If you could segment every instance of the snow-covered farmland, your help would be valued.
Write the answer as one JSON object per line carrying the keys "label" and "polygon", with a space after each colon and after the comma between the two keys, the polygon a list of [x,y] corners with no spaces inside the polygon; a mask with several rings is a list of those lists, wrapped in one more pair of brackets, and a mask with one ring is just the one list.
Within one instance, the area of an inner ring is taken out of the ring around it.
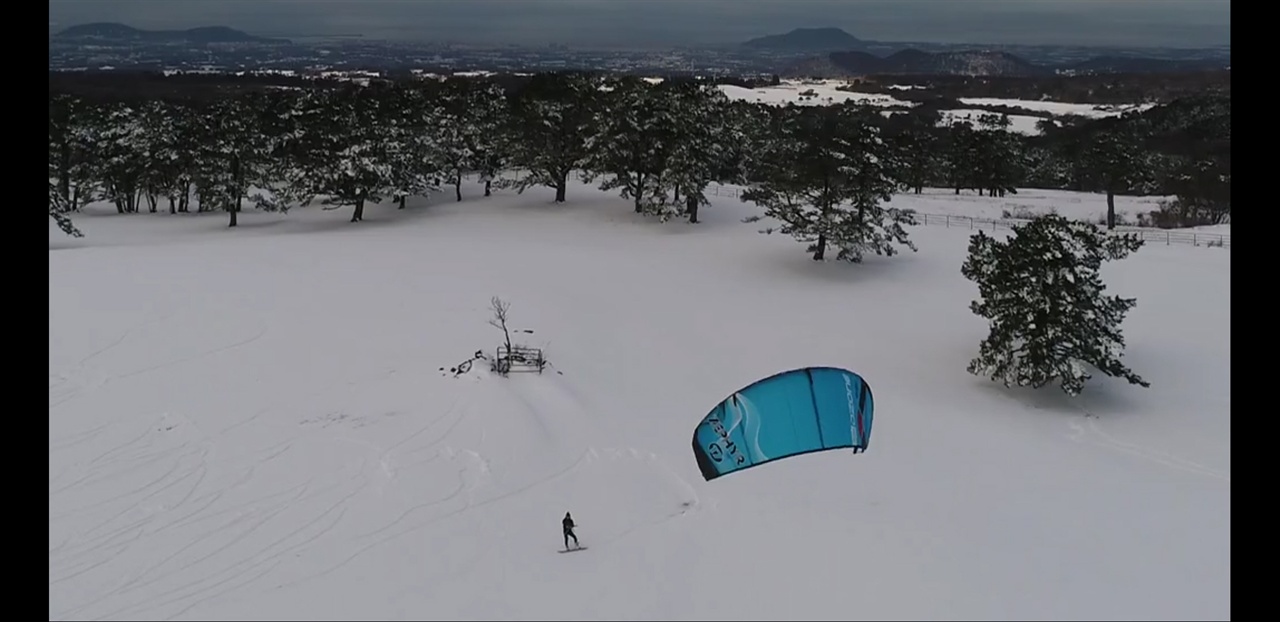
{"label": "snow-covered farmland", "polygon": [[821,82],[788,82],[776,86],[762,87],[749,89],[733,85],[720,85],[721,90],[731,99],[778,105],[790,103],[805,105],[825,105],[850,101],[861,104],[881,106],[915,106],[913,102],[897,99],[884,94],[861,93],[837,90],[835,87],[843,83],[827,81]]}
{"label": "snow-covered farmland", "polygon": [[[1032,116],[1007,114],[1010,124],[1007,130],[1026,135],[1037,135],[1041,133],[1038,124],[1045,118]],[[939,125],[948,127],[951,123],[968,121],[977,126],[979,118],[983,115],[989,115],[994,114],[989,111],[974,109],[963,109],[959,110],[948,110],[943,112]]]}
{"label": "snow-covered farmland", "polygon": [[[779,105],[790,103],[805,105],[826,105],[850,101],[869,105],[915,107],[917,103],[882,94],[850,92],[837,89],[847,83],[842,80],[798,81],[784,81],[779,85],[751,89],[730,85],[721,85],[721,90],[732,99]],[[991,98],[960,98],[962,103],[973,106],[999,106],[1018,107],[1055,116],[1074,115],[1095,118],[1119,115],[1126,111],[1149,109],[1151,104],[1112,106],[1058,102]],[[1011,114],[1009,130],[1026,135],[1036,135],[1041,132],[1035,125],[1045,117]],[[942,124],[948,124],[953,120],[976,120],[979,115],[993,113],[980,109],[944,110]],[[897,90],[911,90],[910,86],[891,87]],[[902,111],[883,111],[885,115],[898,114]]]}
{"label": "snow-covered farmland", "polygon": [[1155,104],[1113,105],[1101,105],[1046,101],[991,98],[960,98],[961,102],[967,105],[1006,106],[1023,108],[1029,110],[1044,112],[1059,116],[1073,115],[1094,118],[1100,118],[1120,115],[1127,111],[1141,111],[1151,108]]}

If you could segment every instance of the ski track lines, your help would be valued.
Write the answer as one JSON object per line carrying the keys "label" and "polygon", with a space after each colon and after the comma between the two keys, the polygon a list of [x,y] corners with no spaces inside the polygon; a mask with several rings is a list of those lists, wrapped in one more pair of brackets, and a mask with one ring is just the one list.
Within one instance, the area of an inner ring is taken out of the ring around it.
{"label": "ski track lines", "polygon": [[[430,572],[438,583],[485,580],[476,570],[503,546],[554,548],[560,539],[555,528],[561,506],[587,518],[578,535],[591,546],[602,547],[698,508],[694,489],[654,453],[613,442],[571,389],[551,376],[498,378],[475,372],[439,389],[453,391],[450,409],[395,419],[399,428],[369,425],[365,418],[332,415],[295,420],[292,433],[263,448],[247,451],[231,443],[231,429],[243,436],[268,431],[291,406],[277,402],[209,436],[181,414],[167,413],[108,423],[57,437],[50,443],[51,464],[64,465],[50,479],[50,619],[171,618],[199,614],[200,605],[229,598],[259,599],[323,577],[344,581],[360,570],[350,562],[382,563],[450,535],[444,520],[460,519],[455,525],[481,526],[483,534],[457,559]],[[492,506],[524,496],[531,511],[546,511],[545,524],[517,525]],[[525,427],[529,435],[487,434],[495,426]]]}
{"label": "ski track lines", "polygon": [[[71,371],[50,375],[50,413],[71,400],[82,398],[109,383],[134,377],[151,372],[169,368],[244,347],[256,342],[267,334],[267,328],[263,326],[247,337],[223,345],[152,365],[118,374],[96,372],[87,366],[92,360],[113,350],[141,331],[160,323],[174,315],[170,313],[148,321],[129,329],[107,345],[93,352],[78,362]],[[83,380],[81,376],[88,376],[88,380]],[[67,388],[68,382],[73,385]]]}
{"label": "ski track lines", "polygon": [[1085,415],[1083,421],[1075,420],[1068,424],[1071,430],[1070,439],[1079,442],[1087,442],[1097,446],[1126,454],[1175,470],[1220,480],[1230,484],[1230,474],[1172,454],[1161,450],[1125,441],[1118,438],[1102,429],[1094,416]]}
{"label": "ski track lines", "polygon": [[[617,470],[619,474],[593,472],[593,480],[616,478],[617,488],[641,505],[639,522],[621,526],[613,536],[615,540],[638,528],[678,516],[696,506],[696,500],[681,505],[673,499],[687,499],[693,490],[650,453],[635,449],[596,448],[591,441],[602,439],[579,402],[548,376],[496,378],[483,376],[461,378],[468,389],[447,430],[432,441],[415,443],[412,436],[403,440],[397,454],[408,463],[397,463],[397,474],[412,466],[436,466],[435,477],[454,482],[440,494],[422,497],[396,512],[387,513],[393,518],[376,528],[358,533],[347,543],[355,546],[327,567],[278,584],[273,589],[285,589],[333,575],[379,551],[391,550],[382,545],[443,537],[443,521],[453,520],[485,532],[471,558],[444,565],[437,578],[426,568],[415,569],[420,575],[411,590],[420,594],[442,580],[459,581],[500,545],[546,548],[559,540],[555,529],[560,505],[543,499],[559,499],[578,508],[579,516],[601,515],[591,509],[588,500],[603,497],[605,505],[618,500],[610,491],[575,486],[575,475],[588,465],[601,465],[600,470]],[[525,496],[536,500],[528,502],[533,512],[546,512],[545,524],[534,525],[527,536],[509,522],[508,514],[490,506]],[[489,426],[524,427],[530,435],[494,434],[498,439],[524,438],[524,445],[495,446],[486,433]],[[608,542],[609,531],[591,531],[595,524],[587,526],[579,536],[600,546]],[[673,500],[666,508],[653,509],[653,501],[642,493],[652,488]],[[472,411],[471,424],[465,431],[453,431]],[[661,513],[657,518],[644,519],[644,511]],[[671,479],[677,479],[679,493],[674,493]],[[469,444],[480,449],[455,448]],[[437,531],[422,533],[429,527],[437,527]],[[451,444],[440,447],[447,438]]]}

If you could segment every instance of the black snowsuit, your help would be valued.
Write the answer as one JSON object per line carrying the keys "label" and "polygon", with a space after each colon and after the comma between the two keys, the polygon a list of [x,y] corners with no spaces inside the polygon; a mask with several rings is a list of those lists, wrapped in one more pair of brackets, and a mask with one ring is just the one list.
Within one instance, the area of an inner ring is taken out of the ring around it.
{"label": "black snowsuit", "polygon": [[567,512],[562,522],[562,525],[565,545],[565,549],[569,549],[569,539],[572,538],[574,542],[575,547],[578,546],[578,540],[573,530],[576,524]]}

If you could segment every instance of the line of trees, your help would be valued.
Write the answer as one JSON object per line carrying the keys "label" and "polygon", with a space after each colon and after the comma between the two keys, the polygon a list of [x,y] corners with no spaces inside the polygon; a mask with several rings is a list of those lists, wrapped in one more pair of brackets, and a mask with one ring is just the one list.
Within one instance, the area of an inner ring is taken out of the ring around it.
{"label": "line of trees", "polygon": [[[204,84],[200,96],[152,98],[84,97],[51,88],[49,136],[50,213],[61,219],[92,201],[112,201],[120,213],[223,210],[234,227],[242,209],[282,210],[314,204],[352,207],[351,221],[360,222],[367,204],[448,191],[459,201],[465,176],[480,174],[486,196],[495,188],[554,187],[557,201],[567,200],[569,179],[576,174],[631,201],[636,212],[696,222],[710,183],[750,185],[744,199],[758,202],[818,247],[865,229],[863,236],[905,242],[896,230],[910,218],[878,207],[891,193],[939,186],[1001,196],[1023,186],[1105,192],[1110,206],[1116,194],[1171,194],[1179,198],[1162,225],[1220,223],[1230,212],[1230,96],[1189,98],[1121,118],[1043,124],[1040,137],[1008,132],[1008,118],[995,114],[942,127],[936,112],[928,110],[891,114],[849,103],[826,106],[775,106],[730,100],[713,84],[692,79],[652,82],[639,77],[546,72],[517,83],[480,78],[374,80],[368,83],[240,89],[213,96]],[[853,209],[855,226],[837,234],[829,223],[844,221],[835,214]],[[844,244],[840,258],[856,259],[858,243]]]}
{"label": "line of trees", "polygon": [[[760,205],[781,231],[808,245],[812,258],[860,262],[867,253],[890,255],[915,247],[906,233],[913,215],[884,205],[892,194],[935,185],[1002,196],[1038,175],[1098,190],[1108,197],[1166,183],[1209,214],[1229,203],[1229,115],[1217,100],[1178,102],[1137,115],[1067,126],[1046,125],[1044,136],[1029,139],[1007,131],[1007,118],[994,116],[940,128],[928,114],[883,115],[879,109],[851,104],[779,107],[731,101],[711,83],[544,73],[514,90],[483,80],[406,81],[307,89],[259,90],[195,100],[89,101],[61,94],[50,95],[50,214],[68,234],[78,235],[66,214],[93,200],[110,200],[119,212],[214,210],[227,211],[232,227],[244,206],[276,211],[313,203],[352,207],[352,222],[360,221],[367,203],[431,193],[449,193],[461,201],[463,176],[479,171],[488,196],[493,188],[553,187],[557,201],[568,200],[568,181],[575,173],[632,202],[635,212],[696,223],[712,183],[745,184],[743,199]],[[990,320],[992,330],[967,370],[1011,386],[1043,386],[1056,381],[1071,396],[1080,392],[1092,369],[1145,387],[1149,384],[1119,362],[1125,343],[1118,327],[1135,300],[1104,296],[1098,268],[1103,261],[1119,259],[1142,246],[1135,236],[1109,236],[1095,226],[1047,215],[1016,229],[1006,242],[975,234],[961,273],[980,287],[970,310]]]}

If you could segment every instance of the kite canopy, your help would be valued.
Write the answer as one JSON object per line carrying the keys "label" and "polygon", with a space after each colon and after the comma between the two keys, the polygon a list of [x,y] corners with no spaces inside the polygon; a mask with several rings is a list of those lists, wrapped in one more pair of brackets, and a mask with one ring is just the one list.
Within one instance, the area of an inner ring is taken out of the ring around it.
{"label": "kite canopy", "polygon": [[859,375],[844,369],[829,367],[809,367],[783,372],[757,381],[736,392],[718,404],[695,428],[692,446],[701,473],[706,481],[772,461],[802,454],[851,447],[856,454],[867,449],[872,425],[873,402],[871,390]]}

